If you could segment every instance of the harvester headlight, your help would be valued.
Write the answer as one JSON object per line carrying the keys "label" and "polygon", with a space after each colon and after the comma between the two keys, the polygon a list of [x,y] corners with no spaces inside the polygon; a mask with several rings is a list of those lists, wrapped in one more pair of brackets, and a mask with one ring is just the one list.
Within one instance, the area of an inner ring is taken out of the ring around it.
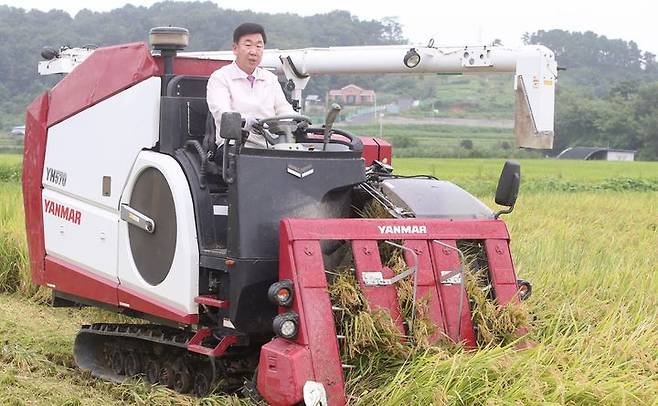
{"label": "harvester headlight", "polygon": [[268,297],[271,302],[278,306],[291,307],[293,300],[293,283],[289,280],[282,280],[271,285],[268,291]]}
{"label": "harvester headlight", "polygon": [[299,318],[297,314],[293,312],[288,312],[286,313],[280,314],[275,317],[273,323],[273,329],[276,334],[281,337],[288,339],[292,339],[296,337],[298,333],[298,328]]}
{"label": "harvester headlight", "polygon": [[517,292],[519,299],[523,301],[528,299],[531,296],[532,292],[532,285],[527,281],[518,278],[517,283]]}
{"label": "harvester headlight", "polygon": [[410,48],[407,52],[403,60],[404,65],[408,67],[409,68],[413,68],[417,66],[420,62],[421,58],[415,48]]}

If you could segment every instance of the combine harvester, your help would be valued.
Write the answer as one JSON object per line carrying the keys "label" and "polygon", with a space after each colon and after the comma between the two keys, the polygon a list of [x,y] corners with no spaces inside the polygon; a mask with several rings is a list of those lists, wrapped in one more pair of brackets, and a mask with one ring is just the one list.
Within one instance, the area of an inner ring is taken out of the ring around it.
{"label": "combine harvester", "polygon": [[[391,169],[392,147],[383,140],[356,136],[332,126],[337,111],[332,110],[323,126],[313,126],[305,116],[271,117],[261,121],[271,149],[245,148],[239,113],[226,113],[222,118],[221,137],[234,142],[215,157],[215,129],[205,100],[208,75],[232,59],[232,53],[180,53],[188,43],[187,29],[161,28],[151,31],[151,45],[136,43],[96,49],[70,49],[45,52],[40,74],[64,74],[58,84],[34,100],[27,110],[23,182],[30,264],[33,282],[51,288],[53,306],[96,306],[149,321],[136,324],[103,324],[83,325],[75,340],[75,360],[80,368],[115,382],[137,374],[180,391],[206,395],[220,379],[228,392],[251,381],[251,393],[274,405],[344,405],[344,372],[325,270],[337,263],[339,253],[350,252],[357,281],[371,308],[388,310],[403,334],[410,326],[401,320],[395,284],[402,278],[412,279],[417,297],[425,299],[440,336],[469,347],[476,346],[469,303],[464,294],[462,242],[477,245],[493,298],[501,305],[520,299],[520,291],[509,248],[509,232],[499,215],[513,209],[519,186],[520,168],[511,161],[504,166],[495,201],[508,209],[495,212],[455,184],[428,177],[397,177]],[[541,45],[513,49],[497,46],[430,47],[384,46],[267,51],[262,64],[284,75],[297,108],[309,75],[343,73],[513,73],[516,92],[516,138],[520,147],[550,148],[552,143],[554,91],[557,69],[553,53]],[[378,242],[401,241],[409,269],[397,275],[382,265]],[[373,200],[383,206],[392,218],[363,220],[356,213]]]}

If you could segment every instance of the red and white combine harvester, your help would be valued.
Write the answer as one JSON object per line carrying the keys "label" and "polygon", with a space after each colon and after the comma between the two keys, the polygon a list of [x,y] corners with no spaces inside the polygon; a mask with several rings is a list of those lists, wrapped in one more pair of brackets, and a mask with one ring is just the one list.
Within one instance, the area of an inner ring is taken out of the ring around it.
{"label": "red and white combine harvester", "polygon": [[[350,252],[355,275],[370,306],[400,315],[395,282],[401,277],[412,278],[418,298],[427,298],[430,315],[441,335],[470,347],[476,345],[468,301],[463,292],[461,243],[477,244],[493,297],[501,304],[519,300],[519,288],[509,248],[509,233],[499,214],[511,211],[519,188],[520,166],[509,161],[502,172],[495,201],[509,209],[495,212],[455,184],[427,176],[405,177],[393,174],[391,145],[381,139],[361,137],[333,127],[334,108],[323,125],[313,126],[305,116],[271,117],[261,121],[270,149],[245,148],[239,113],[224,114],[220,136],[232,142],[216,157],[214,124],[205,101],[207,76],[232,60],[232,53],[181,53],[188,41],[186,29],[164,28],[151,30],[151,45],[136,43],[93,49],[67,49],[45,52],[40,74],[63,74],[59,83],[33,101],[27,110],[23,182],[30,264],[34,283],[52,288],[53,306],[97,306],[149,321],[132,324],[106,323],[82,326],[75,341],[75,359],[80,368],[116,382],[137,373],[180,391],[205,395],[220,378],[228,390],[238,390],[248,379],[251,393],[274,405],[344,405],[344,371],[325,271]],[[423,47],[379,46],[267,51],[262,64],[284,76],[296,107],[310,75],[346,73],[513,73],[516,92],[516,133],[518,146],[536,148],[552,147],[554,91],[558,68],[552,52],[541,45],[512,49],[500,46]],[[401,240],[409,270],[397,276],[382,264],[377,242]],[[390,219],[363,219],[357,214],[373,198],[388,211]]]}

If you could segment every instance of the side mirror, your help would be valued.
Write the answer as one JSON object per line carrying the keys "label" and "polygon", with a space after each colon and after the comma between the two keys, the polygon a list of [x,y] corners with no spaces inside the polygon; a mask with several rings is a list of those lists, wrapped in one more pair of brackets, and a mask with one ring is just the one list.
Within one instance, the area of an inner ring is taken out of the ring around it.
{"label": "side mirror", "polygon": [[520,184],[520,163],[509,160],[505,162],[498,184],[495,197],[495,202],[500,205],[509,207],[509,209],[500,211],[495,213],[494,217],[497,218],[502,214],[510,213],[513,209],[518,195]]}
{"label": "side mirror", "polygon": [[241,115],[236,112],[226,112],[221,115],[220,130],[220,137],[226,140],[235,140],[237,141],[242,139],[242,122]]}
{"label": "side mirror", "polygon": [[[222,150],[222,174],[224,181],[228,184],[233,183],[235,176],[235,155],[239,149],[239,144],[242,139],[242,119],[240,114],[236,112],[226,112],[222,114],[220,124],[220,137],[225,140]],[[232,140],[235,142],[230,142]]]}

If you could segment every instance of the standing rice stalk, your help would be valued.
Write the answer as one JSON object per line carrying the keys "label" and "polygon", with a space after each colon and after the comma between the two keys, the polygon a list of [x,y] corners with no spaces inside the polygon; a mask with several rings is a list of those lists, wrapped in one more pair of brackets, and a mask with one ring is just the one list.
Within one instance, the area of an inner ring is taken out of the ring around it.
{"label": "standing rice stalk", "polygon": [[0,292],[17,293],[33,298],[38,301],[45,301],[49,295],[45,289],[32,285],[25,233],[25,227],[20,186],[18,182],[0,182]]}

